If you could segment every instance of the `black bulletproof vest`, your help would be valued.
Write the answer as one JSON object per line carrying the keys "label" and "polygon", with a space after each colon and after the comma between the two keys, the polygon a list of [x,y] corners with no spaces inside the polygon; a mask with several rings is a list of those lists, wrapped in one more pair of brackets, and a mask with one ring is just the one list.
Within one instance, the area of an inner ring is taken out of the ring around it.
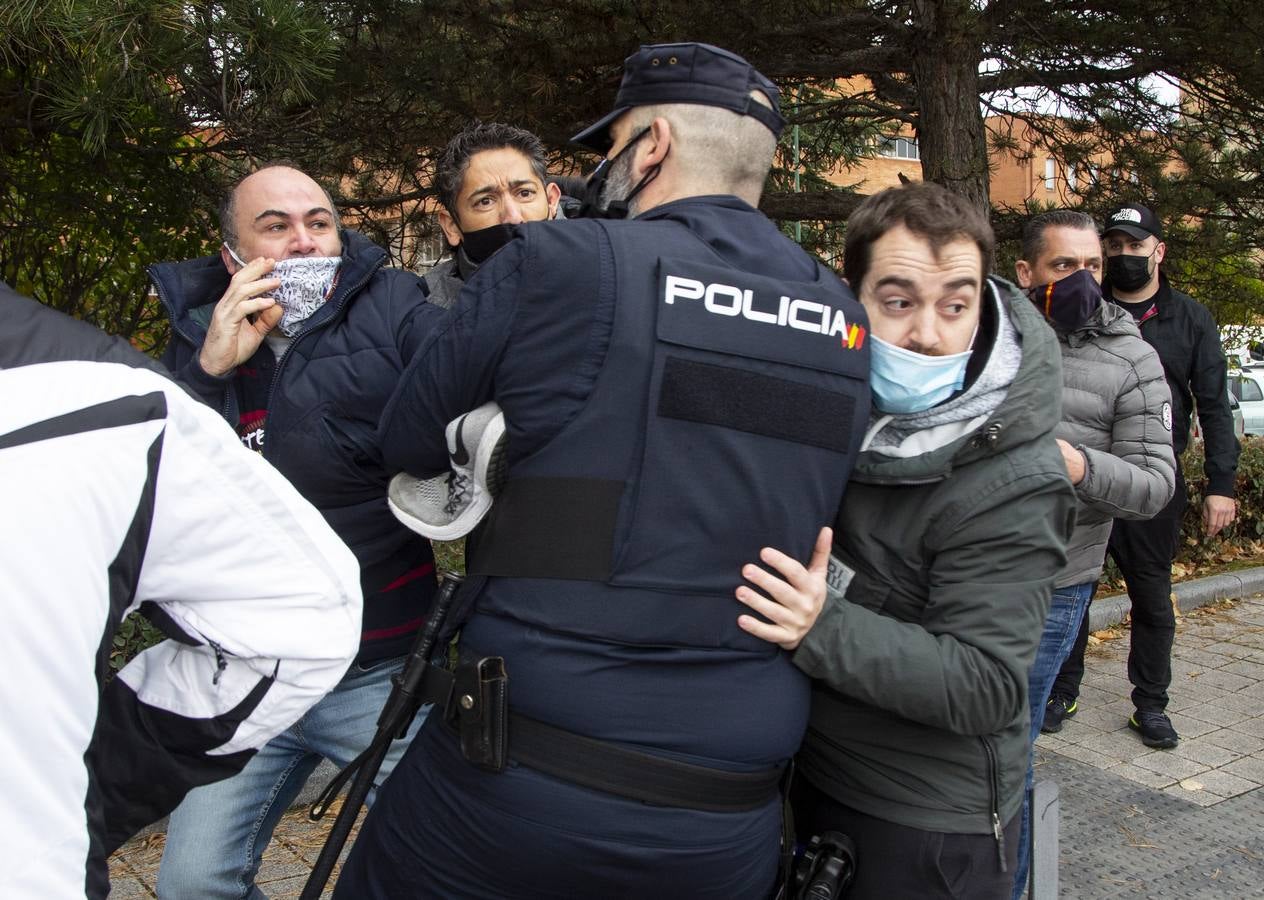
{"label": "black bulletproof vest", "polygon": [[869,414],[867,323],[862,309],[847,287],[819,263],[813,282],[796,283],[736,270],[686,228],[663,223],[601,223],[614,249],[616,288],[612,336],[602,370],[582,411],[553,440],[513,467],[470,556],[471,574],[599,582],[614,587],[731,597],[743,563],[757,561],[760,547],[774,546],[806,562],[819,527],[833,521]]}

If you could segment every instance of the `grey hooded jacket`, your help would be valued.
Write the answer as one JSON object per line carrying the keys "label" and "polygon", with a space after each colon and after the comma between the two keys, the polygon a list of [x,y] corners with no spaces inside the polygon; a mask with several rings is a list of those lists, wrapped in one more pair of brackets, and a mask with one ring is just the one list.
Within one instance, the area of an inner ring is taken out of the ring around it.
{"label": "grey hooded jacket", "polygon": [[1089,321],[1071,333],[1058,335],[1063,365],[1063,413],[1055,434],[1083,452],[1086,462],[1085,477],[1075,488],[1079,503],[1075,530],[1068,548],[1068,563],[1056,580],[1055,588],[1095,581],[1100,576],[1113,518],[1142,519],[1155,515],[1172,499],[1175,483],[1175,462],[1172,445],[1172,408],[1169,388],[1157,353],[1142,338],[1130,314],[1105,301]]}
{"label": "grey hooded jacket", "polygon": [[1001,829],[1020,808],[1029,754],[1028,670],[1034,660],[1055,579],[1066,563],[1065,548],[1074,524],[1076,501],[1052,432],[1060,421],[1061,361],[1057,340],[1033,305],[1007,282],[992,278],[989,283],[1017,334],[1022,357],[1000,404],[957,437],[914,455],[892,456],[871,448],[860,454],[835,525],[835,555],[855,573],[843,599],[830,600],[792,658],[814,680],[809,728],[798,757],[800,774],[835,800],[877,818],[928,831],[995,834],[1002,857]]}

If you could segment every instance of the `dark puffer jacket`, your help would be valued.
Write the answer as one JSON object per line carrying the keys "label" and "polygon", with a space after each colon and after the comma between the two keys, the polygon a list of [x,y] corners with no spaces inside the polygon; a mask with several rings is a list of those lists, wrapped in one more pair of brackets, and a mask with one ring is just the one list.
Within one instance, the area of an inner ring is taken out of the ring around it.
{"label": "dark puffer jacket", "polygon": [[213,377],[203,371],[197,360],[214,307],[227,288],[229,276],[218,256],[150,266],[149,272],[172,321],[172,339],[162,359],[177,378],[237,427],[242,416],[243,383],[255,372],[273,370],[266,402],[266,437],[261,452],[322,514],[359,560],[364,598],[364,619],[359,663],[365,663],[405,653],[436,589],[430,544],[397,522],[384,499],[391,472],[384,466],[375,437],[377,419],[403,368],[399,346],[443,312],[425,302],[420,279],[410,272],[386,268],[387,253],[357,232],[343,231],[343,261],[333,295],[308,321],[277,361],[267,343],[231,376]]}
{"label": "dark puffer jacket", "polygon": [[[1153,298],[1157,313],[1144,316],[1139,326],[1142,338],[1156,350],[1167,377],[1173,408],[1172,444],[1178,461],[1188,443],[1192,415],[1196,407],[1204,438],[1206,493],[1233,498],[1240,445],[1234,433],[1226,383],[1227,366],[1216,323],[1207,308],[1187,295],[1172,288],[1166,276],[1160,272],[1159,288]],[[1103,287],[1108,300],[1114,298],[1107,282]]]}

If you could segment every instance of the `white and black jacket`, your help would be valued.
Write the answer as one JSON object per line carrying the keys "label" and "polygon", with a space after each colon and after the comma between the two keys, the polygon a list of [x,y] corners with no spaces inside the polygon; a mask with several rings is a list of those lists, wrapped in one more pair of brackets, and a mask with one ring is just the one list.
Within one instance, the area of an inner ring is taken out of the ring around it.
{"label": "white and black jacket", "polygon": [[[6,665],[0,683],[0,760],[6,769],[0,811],[0,897],[104,897],[109,890],[105,856],[140,828],[172,810],[190,788],[233,775],[259,747],[296,720],[339,681],[357,650],[362,602],[355,559],[320,516],[269,464],[242,447],[232,429],[124,343],[0,287],[0,556],[0,657]],[[106,684],[109,657],[119,620],[137,608],[172,638],[142,653]]]}

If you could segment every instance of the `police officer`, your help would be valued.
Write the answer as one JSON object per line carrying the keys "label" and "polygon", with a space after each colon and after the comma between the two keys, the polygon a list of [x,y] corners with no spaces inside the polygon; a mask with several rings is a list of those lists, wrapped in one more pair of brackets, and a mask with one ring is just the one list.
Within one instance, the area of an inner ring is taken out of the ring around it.
{"label": "police officer", "polygon": [[[339,897],[767,897],[775,882],[780,824],[779,778],[804,733],[810,685],[787,658],[819,609],[782,604],[771,571],[802,587],[829,551],[816,532],[837,510],[868,413],[866,318],[848,289],[755,209],[782,124],[776,87],[739,56],[707,44],[646,45],[627,59],[614,111],[574,138],[608,157],[594,177],[596,208],[612,218],[527,224],[467,282],[445,334],[419,352],[383,416],[382,439],[387,462],[424,476],[447,469],[446,422],[492,399],[508,421],[507,480],[468,560],[473,611],[463,627],[454,703],[424,727],[372,809],[337,887]],[[500,668],[477,660],[501,656],[508,676],[506,730],[497,714]]]}

